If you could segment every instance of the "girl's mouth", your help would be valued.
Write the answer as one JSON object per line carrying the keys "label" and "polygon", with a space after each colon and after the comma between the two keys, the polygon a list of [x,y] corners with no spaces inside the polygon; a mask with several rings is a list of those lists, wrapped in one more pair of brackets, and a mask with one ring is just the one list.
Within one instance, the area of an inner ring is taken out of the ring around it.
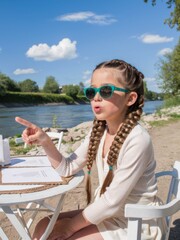
{"label": "girl's mouth", "polygon": [[101,112],[101,108],[99,106],[95,106],[97,107],[94,107],[94,112],[96,113],[100,113]]}

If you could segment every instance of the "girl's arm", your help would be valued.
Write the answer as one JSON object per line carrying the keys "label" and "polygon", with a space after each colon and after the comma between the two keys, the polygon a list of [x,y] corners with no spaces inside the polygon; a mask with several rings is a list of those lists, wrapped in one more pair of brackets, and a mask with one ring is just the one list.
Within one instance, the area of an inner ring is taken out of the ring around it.
{"label": "girl's arm", "polygon": [[57,170],[59,174],[63,176],[67,176],[72,175],[76,173],[86,165],[86,156],[88,148],[89,142],[90,133],[86,136],[85,140],[81,143],[80,147],[73,153],[71,154],[69,158],[65,159],[60,152],[59,152],[49,136],[40,128],[34,124],[26,120],[16,116],[15,120],[19,123],[27,128],[23,131],[22,136],[23,140],[28,144],[37,144],[42,146],[48,157],[50,161],[52,166]]}
{"label": "girl's arm", "polygon": [[17,122],[26,127],[22,134],[22,139],[23,137],[24,142],[30,145],[35,144],[41,145],[44,149],[51,163],[54,168],[57,168],[61,162],[62,158],[62,156],[54,144],[51,139],[41,128],[30,122],[22,118],[18,117],[15,118],[16,122]]}

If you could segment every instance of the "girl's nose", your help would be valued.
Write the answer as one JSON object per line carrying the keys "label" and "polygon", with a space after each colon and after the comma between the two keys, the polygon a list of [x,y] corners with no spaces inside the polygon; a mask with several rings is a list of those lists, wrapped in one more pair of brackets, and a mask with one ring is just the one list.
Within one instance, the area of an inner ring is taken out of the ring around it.
{"label": "girl's nose", "polygon": [[94,101],[102,101],[102,97],[100,95],[98,91],[94,97]]}

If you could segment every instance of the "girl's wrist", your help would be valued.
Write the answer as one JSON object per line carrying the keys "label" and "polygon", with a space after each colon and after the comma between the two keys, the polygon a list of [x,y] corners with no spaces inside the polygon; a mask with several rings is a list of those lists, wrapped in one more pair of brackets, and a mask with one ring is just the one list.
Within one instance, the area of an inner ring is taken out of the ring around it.
{"label": "girl's wrist", "polygon": [[41,146],[44,148],[48,148],[52,143],[53,145],[51,138],[47,135],[45,135],[41,143]]}

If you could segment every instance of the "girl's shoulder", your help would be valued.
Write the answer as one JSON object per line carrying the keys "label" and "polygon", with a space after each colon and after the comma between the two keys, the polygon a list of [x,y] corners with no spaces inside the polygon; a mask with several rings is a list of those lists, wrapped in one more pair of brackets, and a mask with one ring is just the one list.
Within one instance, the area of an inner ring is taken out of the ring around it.
{"label": "girl's shoulder", "polygon": [[133,136],[140,135],[145,135],[150,137],[150,136],[147,130],[139,123],[137,123],[137,124],[132,130],[130,134]]}
{"label": "girl's shoulder", "polygon": [[147,145],[151,144],[151,138],[148,132],[142,125],[138,123],[132,130],[127,137],[124,143],[124,145],[125,145],[130,142],[132,142],[132,141],[137,143],[141,145],[141,144],[143,145]]}

